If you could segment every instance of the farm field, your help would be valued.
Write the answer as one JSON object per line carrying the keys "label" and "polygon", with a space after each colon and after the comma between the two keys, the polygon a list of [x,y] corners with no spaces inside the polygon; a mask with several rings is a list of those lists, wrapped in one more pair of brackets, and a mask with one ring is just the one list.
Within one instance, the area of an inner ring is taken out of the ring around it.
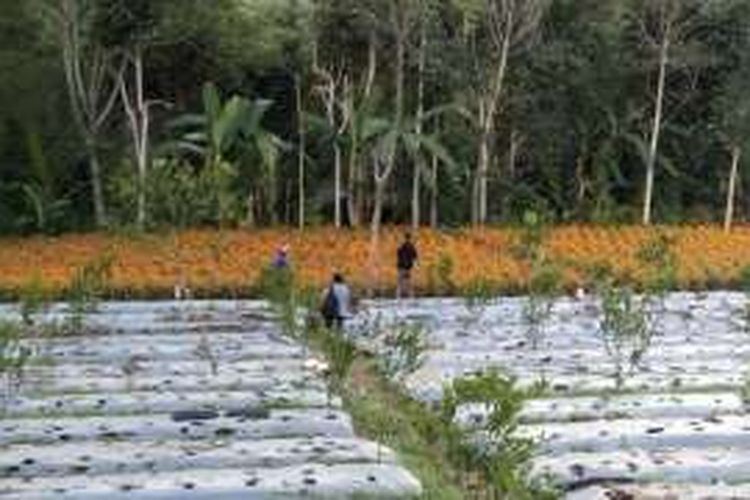
{"label": "farm field", "polygon": [[[424,364],[403,382],[415,399],[433,402],[440,400],[446,382],[489,368],[517,377],[519,384],[529,386],[543,379],[548,387],[543,395],[526,402],[520,416],[519,434],[537,440],[538,447],[532,463],[532,476],[555,484],[571,499],[584,500],[615,498],[658,499],[706,498],[717,499],[750,498],[750,418],[744,396],[750,359],[744,320],[746,297],[740,293],[712,292],[669,294],[657,319],[657,334],[638,368],[618,392],[614,390],[614,366],[598,334],[598,306],[591,298],[557,300],[536,350],[529,342],[523,315],[524,298],[494,299],[481,306],[452,298],[374,303],[368,313],[386,324],[409,322],[422,324],[428,340]],[[469,428],[479,425],[487,416],[484,408],[469,404],[458,411],[457,422]],[[372,338],[360,338],[360,342],[366,349],[382,352],[383,344]]]}
{"label": "farm field", "polygon": [[[420,483],[400,465],[392,450],[356,436],[350,419],[336,396],[330,396],[314,357],[302,345],[279,334],[265,305],[257,302],[103,303],[97,312],[87,316],[88,335],[45,339],[35,362],[27,367],[21,388],[7,400],[0,426],[0,497],[16,499],[225,499],[283,497],[349,498],[359,495],[368,497],[411,498],[420,493]],[[45,314],[45,321],[59,320],[68,314],[62,305]],[[0,307],[0,318],[14,318],[17,314],[12,306]]]}
{"label": "farm field", "polygon": [[[395,282],[395,250],[402,236],[402,229],[392,228],[385,231],[374,259],[368,232],[319,228],[300,232],[288,230],[242,231],[186,231],[159,235],[125,236],[99,234],[0,239],[0,297],[15,298],[35,280],[50,293],[60,295],[68,288],[77,268],[93,262],[108,262],[112,271],[105,293],[119,298],[171,298],[177,285],[190,289],[195,297],[233,297],[257,294],[257,284],[260,273],[271,261],[275,249],[286,242],[291,246],[291,262],[301,285],[324,286],[334,270],[341,271],[356,288],[391,291]],[[585,267],[597,264],[608,263],[620,277],[636,283],[643,282],[646,272],[636,257],[639,247],[656,235],[667,235],[677,260],[677,285],[683,289],[723,288],[737,286],[743,270],[750,266],[750,227],[740,227],[727,234],[715,226],[664,227],[652,229],[630,226],[622,227],[562,226],[550,229],[545,241],[546,254],[563,268],[563,283],[570,290],[584,282]],[[423,229],[415,236],[421,259],[414,281],[420,294],[442,296],[455,294],[479,282],[505,293],[518,293],[527,287],[529,268],[516,254],[521,231],[488,228],[442,232]]]}
{"label": "farm field", "polygon": [[[84,336],[53,338],[41,343],[40,362],[29,367],[19,393],[8,400],[0,431],[0,489],[9,499],[87,498],[243,498],[270,494],[331,496],[365,494],[407,498],[420,492],[420,483],[391,449],[355,435],[354,425],[338,397],[330,395],[308,349],[281,334],[268,306],[259,301],[187,301],[179,302],[106,302],[85,321],[96,330]],[[531,478],[555,485],[569,500],[640,499],[689,498],[750,498],[750,419],[746,398],[750,350],[747,346],[746,295],[735,292],[682,292],[667,295],[653,319],[657,334],[638,366],[615,391],[613,362],[600,338],[600,305],[591,297],[557,299],[535,347],[529,342],[524,307],[527,297],[488,297],[480,302],[457,298],[362,301],[361,312],[349,327],[361,348],[385,359],[381,338],[364,333],[391,330],[390,325],[419,325],[427,343],[421,367],[401,381],[408,395],[431,404],[441,400],[446,384],[461,377],[492,369],[516,378],[522,387],[545,381],[545,392],[524,402],[517,434],[537,443],[531,466]],[[459,407],[455,423],[467,429],[478,428],[488,415],[480,405]],[[44,315],[46,321],[62,320],[68,312],[60,304]],[[0,306],[0,318],[18,319],[14,305]]]}

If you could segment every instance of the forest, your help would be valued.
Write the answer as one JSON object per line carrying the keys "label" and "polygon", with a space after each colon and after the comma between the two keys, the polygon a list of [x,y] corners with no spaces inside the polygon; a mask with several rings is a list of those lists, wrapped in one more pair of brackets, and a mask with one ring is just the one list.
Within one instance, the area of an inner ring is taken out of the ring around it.
{"label": "forest", "polygon": [[329,225],[379,228],[381,224],[445,227],[514,223],[531,209],[558,223],[650,223],[721,222],[728,226],[748,212],[745,151],[750,130],[750,2],[739,0],[253,0],[0,0],[0,232],[6,234],[57,233],[100,229],[221,228]]}

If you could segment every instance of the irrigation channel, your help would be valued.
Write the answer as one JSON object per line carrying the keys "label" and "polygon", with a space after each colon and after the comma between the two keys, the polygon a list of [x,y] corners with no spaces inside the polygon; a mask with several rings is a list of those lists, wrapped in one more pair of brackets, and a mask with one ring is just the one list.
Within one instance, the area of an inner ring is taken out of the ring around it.
{"label": "irrigation channel", "polygon": [[[279,334],[262,302],[213,302],[107,303],[86,321],[103,329],[99,334],[48,340],[44,346],[45,363],[30,369],[21,392],[10,401],[0,427],[0,494],[3,498],[150,499],[249,499],[276,493],[288,498],[310,494],[328,498],[368,495],[409,498],[420,493],[419,483],[387,448],[354,436],[351,421],[336,398],[329,400],[322,377],[312,369],[303,346]],[[529,345],[523,298],[498,298],[478,306],[461,299],[428,299],[364,302],[363,313],[350,326],[352,332],[367,332],[366,324],[391,325],[404,322],[422,325],[428,346],[422,366],[403,381],[409,394],[422,401],[438,402],[446,382],[480,370],[495,368],[529,385],[544,379],[549,390],[524,405],[519,433],[539,442],[531,475],[553,482],[572,500],[623,499],[750,499],[750,417],[742,397],[750,358],[750,337],[746,330],[746,296],[738,293],[676,293],[666,297],[657,320],[657,333],[638,370],[614,392],[613,365],[599,334],[600,310],[593,299],[561,299],[556,302],[537,346]],[[485,418],[484,408],[467,406],[459,411],[459,423],[470,427]],[[385,355],[377,337],[362,335],[356,339],[362,348]],[[13,307],[6,306],[0,315],[13,316]],[[48,315],[48,320],[65,313],[59,308]]]}
{"label": "irrigation channel", "polygon": [[[545,395],[527,402],[521,415],[520,433],[540,443],[531,474],[549,480],[566,492],[566,498],[578,500],[619,499],[750,499],[750,416],[742,397],[750,362],[750,335],[746,330],[746,296],[740,293],[707,293],[678,293],[667,296],[654,325],[657,333],[640,366],[619,391],[614,391],[613,365],[599,333],[600,310],[593,298],[557,300],[536,349],[529,344],[524,316],[524,298],[498,299],[480,307],[461,300],[434,299],[373,304],[369,313],[381,322],[420,322],[428,334],[429,347],[423,366],[404,381],[410,394],[424,401],[439,401],[445,382],[472,372],[495,368],[517,377],[519,384],[531,385],[542,377],[550,387]],[[468,427],[486,417],[483,408],[463,407],[458,417]],[[360,341],[376,351],[384,346],[369,338]]]}
{"label": "irrigation channel", "polygon": [[[0,498],[37,500],[52,499],[196,499],[215,500],[306,497],[333,498],[367,497],[412,498],[421,493],[420,483],[400,465],[391,450],[355,436],[351,420],[336,397],[330,399],[322,376],[303,346],[279,334],[265,305],[257,302],[184,302],[176,303],[106,303],[85,320],[96,332],[81,336],[47,339],[41,344],[40,363],[29,366],[20,390],[8,400],[0,424]],[[66,313],[62,305],[48,313],[44,321],[62,320]],[[14,307],[0,308],[0,317],[14,317]]]}

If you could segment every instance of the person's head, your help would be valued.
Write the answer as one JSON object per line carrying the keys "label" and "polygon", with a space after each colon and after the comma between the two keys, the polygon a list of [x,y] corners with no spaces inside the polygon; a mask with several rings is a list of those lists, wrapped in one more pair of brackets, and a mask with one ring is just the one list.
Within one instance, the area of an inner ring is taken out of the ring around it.
{"label": "person's head", "polygon": [[412,237],[411,232],[408,232],[408,231],[404,233],[404,240],[407,241],[411,241]]}
{"label": "person's head", "polygon": [[342,274],[340,273],[334,273],[333,278],[333,282],[336,283],[344,283],[344,278]]}

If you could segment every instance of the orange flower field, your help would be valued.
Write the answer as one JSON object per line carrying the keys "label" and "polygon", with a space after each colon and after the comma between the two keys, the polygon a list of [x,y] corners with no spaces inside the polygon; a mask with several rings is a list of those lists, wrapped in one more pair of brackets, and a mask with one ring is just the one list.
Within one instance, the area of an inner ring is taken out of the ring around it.
{"label": "orange flower field", "polygon": [[[337,230],[330,228],[315,228],[302,232],[290,230],[242,231],[197,230],[165,235],[128,236],[105,234],[68,235],[60,237],[0,238],[0,296],[14,298],[35,279],[56,296],[63,293],[78,267],[108,256],[113,263],[109,294],[117,297],[148,298],[172,296],[175,285],[186,285],[197,296],[230,297],[252,295],[261,270],[271,262],[275,249],[286,242],[291,246],[290,259],[302,284],[323,286],[334,270],[343,272],[356,288],[389,292],[395,285],[395,252],[403,230],[396,228],[385,229],[378,246],[377,259],[372,258],[370,234],[366,231]],[[635,254],[641,245],[657,234],[666,234],[671,238],[678,261],[678,277],[681,288],[735,287],[743,270],[750,265],[750,227],[739,227],[729,234],[714,226],[662,227],[650,229],[638,227],[561,226],[550,230],[545,245],[548,255],[562,264],[567,288],[582,284],[581,267],[597,263],[610,263],[620,276],[638,282],[645,275]],[[414,277],[418,290],[425,295],[450,293],[481,280],[501,292],[512,293],[524,290],[528,274],[527,265],[517,259],[518,230],[487,228],[444,232],[422,229],[415,237],[421,260]]]}

